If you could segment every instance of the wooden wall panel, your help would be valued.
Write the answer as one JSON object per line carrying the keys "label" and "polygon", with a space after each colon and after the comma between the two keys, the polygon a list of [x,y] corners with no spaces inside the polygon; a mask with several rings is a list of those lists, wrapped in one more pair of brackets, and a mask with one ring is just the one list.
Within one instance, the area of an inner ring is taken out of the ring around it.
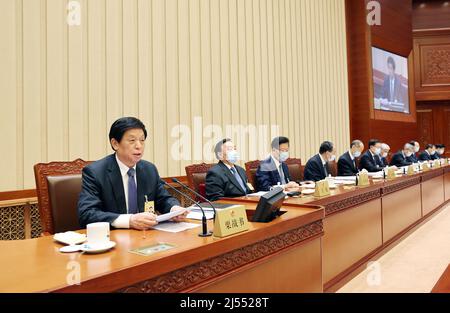
{"label": "wooden wall panel", "polygon": [[[347,79],[347,62],[344,0],[210,0],[79,0],[81,25],[67,25],[67,0],[6,0],[0,2],[0,107],[0,130],[9,135],[0,169],[4,175],[0,183],[0,190],[13,190],[34,187],[33,165],[38,162],[76,159],[96,160],[111,152],[108,140],[109,126],[120,116],[135,115],[143,120],[149,131],[145,159],[155,162],[162,176],[184,175],[184,167],[189,163],[213,162],[212,147],[218,139],[227,135],[227,129],[238,143],[243,161],[264,157],[270,150],[269,145],[273,136],[282,134],[291,138],[293,156],[305,160],[317,152],[319,144],[325,139],[335,142],[339,154],[348,148],[349,136],[349,117]],[[241,133],[233,132],[232,126],[240,126]]]}

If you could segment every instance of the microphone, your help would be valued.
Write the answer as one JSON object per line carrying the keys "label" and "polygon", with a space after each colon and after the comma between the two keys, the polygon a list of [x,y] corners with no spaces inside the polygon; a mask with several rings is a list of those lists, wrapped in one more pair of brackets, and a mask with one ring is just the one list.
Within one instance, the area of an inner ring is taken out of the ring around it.
{"label": "microphone", "polygon": [[176,178],[172,178],[172,181],[187,189],[203,200],[205,201],[212,207],[214,214],[213,220],[215,221],[216,213],[216,209],[212,203],[205,197],[185,184],[181,182]]}
{"label": "microphone", "polygon": [[198,235],[201,237],[207,237],[212,235],[212,232],[207,230],[207,221],[205,213],[202,207],[193,199],[187,194],[175,188],[167,183],[166,181],[162,180],[161,180],[163,184],[173,190],[177,193],[194,202],[194,205],[198,206],[200,209],[203,215],[202,218],[202,233],[201,231]]}

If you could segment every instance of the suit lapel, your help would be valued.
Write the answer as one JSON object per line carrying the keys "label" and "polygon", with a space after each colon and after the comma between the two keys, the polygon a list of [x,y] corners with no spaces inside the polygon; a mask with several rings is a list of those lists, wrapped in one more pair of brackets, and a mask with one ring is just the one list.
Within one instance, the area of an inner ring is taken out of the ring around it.
{"label": "suit lapel", "polygon": [[[244,189],[243,191],[240,185],[234,176],[231,172],[231,170],[222,162],[220,162],[222,169],[225,174],[236,187],[240,190],[244,192],[246,192]],[[238,173],[240,172],[237,169]]]}
{"label": "suit lapel", "polygon": [[108,170],[108,177],[113,190],[117,211],[122,214],[126,214],[126,205],[123,181],[121,176],[119,167],[115,159],[115,155],[111,155],[114,156],[111,158]]}
{"label": "suit lapel", "polygon": [[276,182],[277,181],[281,182],[281,177],[280,177],[278,168],[277,168],[275,163],[273,159],[272,158],[271,156],[270,158],[270,165],[274,170],[272,172],[275,177],[274,177]]}

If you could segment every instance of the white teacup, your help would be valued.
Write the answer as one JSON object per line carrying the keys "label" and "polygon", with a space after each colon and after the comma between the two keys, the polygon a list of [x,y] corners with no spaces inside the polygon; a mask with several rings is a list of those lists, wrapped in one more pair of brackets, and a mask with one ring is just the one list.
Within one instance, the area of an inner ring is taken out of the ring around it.
{"label": "white teacup", "polygon": [[87,241],[89,244],[96,245],[104,245],[110,242],[110,224],[106,222],[99,222],[95,223],[92,223],[87,225]]}

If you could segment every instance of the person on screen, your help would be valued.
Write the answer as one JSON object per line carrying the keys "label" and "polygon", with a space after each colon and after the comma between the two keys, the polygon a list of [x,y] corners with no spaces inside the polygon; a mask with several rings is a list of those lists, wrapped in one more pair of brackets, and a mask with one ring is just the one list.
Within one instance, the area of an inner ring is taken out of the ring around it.
{"label": "person on screen", "polygon": [[444,157],[445,149],[445,145],[443,144],[437,144],[436,146],[436,150],[435,159],[445,158]]}
{"label": "person on screen", "polygon": [[364,143],[360,140],[354,140],[351,144],[350,149],[341,156],[338,161],[338,176],[354,176],[358,173],[358,169],[356,163],[356,159],[359,158],[364,150]]}
{"label": "person on screen", "polygon": [[409,143],[407,143],[406,145],[405,143],[403,150],[399,151],[393,155],[393,156],[390,163],[391,166],[395,166],[399,167],[408,166],[412,164],[412,163],[413,162],[409,161],[411,156],[412,155],[414,150],[414,146]]}
{"label": "person on screen", "polygon": [[281,186],[286,192],[299,191],[300,186],[295,182],[291,180],[288,168],[285,162],[289,157],[289,138],[281,136],[273,139],[271,145],[272,150],[270,156],[261,162],[256,171],[256,175],[257,191],[268,191],[275,186]]}
{"label": "person on screen", "polygon": [[430,161],[434,159],[434,155],[436,154],[436,148],[434,144],[427,144],[424,151],[419,155],[419,161],[423,162],[428,161]]}
{"label": "person on screen", "polygon": [[[132,117],[124,117],[117,120],[112,124],[109,134],[110,144],[114,153],[85,167],[82,171],[82,184],[78,204],[78,212],[80,227],[85,228],[87,224],[98,222],[109,222],[113,228],[130,228],[140,230],[145,230],[157,224],[156,215],[148,212],[144,212],[144,202],[146,197],[148,201],[154,201],[155,210],[162,213],[183,209],[175,198],[171,197],[162,182],[155,165],[142,159],[144,153],[147,134],[145,126],[139,119]],[[187,212],[171,220],[178,221],[183,220]]]}
{"label": "person on screen", "polygon": [[381,151],[380,158],[383,165],[385,167],[389,165],[388,158],[387,160],[390,150],[390,146],[388,144],[384,143],[382,143],[381,146]]}
{"label": "person on screen", "polygon": [[326,141],[321,144],[318,154],[309,159],[305,166],[304,173],[304,179],[307,181],[320,181],[331,175],[330,167],[328,163],[335,161],[336,157],[333,143]]}
{"label": "person on screen", "polygon": [[386,166],[382,162],[380,158],[381,150],[381,142],[376,139],[371,139],[368,144],[368,150],[362,155],[360,160],[359,169],[361,170],[365,169],[369,172],[377,172],[382,170]]}
{"label": "person on screen", "polygon": [[206,197],[210,200],[214,201],[224,197],[237,197],[244,196],[251,192],[245,170],[236,164],[239,159],[239,155],[234,144],[231,139],[227,138],[218,142],[215,147],[215,154],[219,162],[207,172],[205,186]]}
{"label": "person on screen", "polygon": [[405,91],[403,86],[399,77],[395,72],[396,68],[396,64],[393,58],[390,55],[387,60],[387,64],[388,74],[385,78],[383,85],[383,98],[387,100],[388,103],[397,103],[406,104],[405,97]]}
{"label": "person on screen", "polygon": [[417,154],[420,150],[420,144],[416,141],[411,141],[409,144],[413,146],[413,154],[407,159],[412,163],[416,163],[418,162],[418,158]]}

